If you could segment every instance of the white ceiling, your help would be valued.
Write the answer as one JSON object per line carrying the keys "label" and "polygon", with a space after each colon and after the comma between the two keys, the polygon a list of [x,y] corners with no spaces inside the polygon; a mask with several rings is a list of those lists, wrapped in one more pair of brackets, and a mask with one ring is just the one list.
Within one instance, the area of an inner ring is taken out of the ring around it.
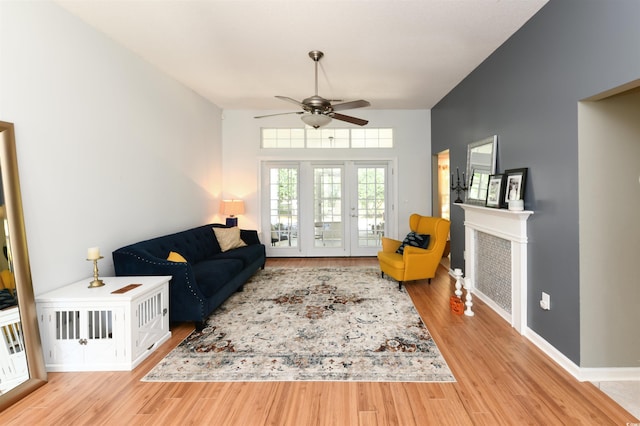
{"label": "white ceiling", "polygon": [[325,98],[349,100],[364,99],[370,101],[374,109],[430,109],[540,9],[548,0],[207,0],[199,1],[177,0],[77,1],[58,0],[61,6],[224,109],[279,110],[297,108],[273,97],[278,94],[300,100],[314,94],[314,65],[307,53],[313,49],[325,52],[319,72],[319,94]]}

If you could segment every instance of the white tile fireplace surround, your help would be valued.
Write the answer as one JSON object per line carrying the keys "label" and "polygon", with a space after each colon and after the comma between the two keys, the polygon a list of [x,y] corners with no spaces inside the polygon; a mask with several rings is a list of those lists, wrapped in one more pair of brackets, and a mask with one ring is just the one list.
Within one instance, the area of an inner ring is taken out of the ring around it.
{"label": "white tile fireplace surround", "polygon": [[512,325],[519,333],[524,334],[527,324],[527,220],[533,211],[514,211],[490,208],[469,204],[456,204],[465,210],[465,278],[474,295],[482,300]]}

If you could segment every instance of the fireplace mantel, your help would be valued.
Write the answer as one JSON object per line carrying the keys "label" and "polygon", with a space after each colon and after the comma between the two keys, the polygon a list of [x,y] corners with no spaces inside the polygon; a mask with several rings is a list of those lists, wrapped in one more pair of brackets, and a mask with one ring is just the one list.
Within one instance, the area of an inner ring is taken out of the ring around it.
{"label": "fireplace mantel", "polygon": [[[533,211],[518,211],[490,208],[464,203],[453,204],[459,206],[465,211],[465,273],[467,284],[472,288],[472,292],[494,309],[514,327],[518,332],[522,333],[526,330],[527,320],[527,244],[528,240],[527,231],[527,220]],[[478,257],[476,250],[478,238],[478,231],[510,242],[511,300],[511,312],[503,309],[486,295],[476,289]]]}

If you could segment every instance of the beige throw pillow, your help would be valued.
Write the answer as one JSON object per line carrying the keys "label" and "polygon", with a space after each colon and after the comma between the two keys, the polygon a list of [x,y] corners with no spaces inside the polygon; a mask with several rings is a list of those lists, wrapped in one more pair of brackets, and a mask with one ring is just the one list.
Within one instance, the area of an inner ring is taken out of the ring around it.
{"label": "beige throw pillow", "polygon": [[240,237],[240,230],[238,227],[226,228],[222,228],[214,227],[213,229],[214,233],[222,251],[223,252],[236,248],[243,247],[247,245]]}

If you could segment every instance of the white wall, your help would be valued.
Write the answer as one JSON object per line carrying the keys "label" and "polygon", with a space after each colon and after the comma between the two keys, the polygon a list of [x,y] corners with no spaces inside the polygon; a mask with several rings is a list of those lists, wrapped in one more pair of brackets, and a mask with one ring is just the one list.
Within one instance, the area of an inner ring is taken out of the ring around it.
{"label": "white wall", "polygon": [[634,266],[640,252],[640,228],[638,221],[640,202],[640,91],[638,89],[594,102],[580,102],[578,106],[579,122],[580,268],[580,317],[581,367],[640,367],[640,343],[638,328],[640,321],[640,288]]}
{"label": "white wall", "polygon": [[[260,128],[265,127],[302,127],[300,116],[295,114],[259,119],[254,119],[253,116],[279,112],[235,110],[225,110],[223,121],[223,194],[225,198],[241,198],[245,200],[246,214],[239,219],[242,228],[260,229],[259,202],[258,196],[260,159],[272,159],[276,158],[301,159],[335,158],[340,155],[346,159],[371,158],[397,158],[398,196],[398,235],[404,237],[409,230],[408,218],[411,213],[431,214],[431,130],[429,110],[382,110],[358,109],[344,113],[370,120],[369,127],[394,129],[395,148],[391,150],[323,150],[288,150],[260,149]],[[345,127],[336,119],[327,127]]]}
{"label": "white wall", "polygon": [[0,2],[0,120],[14,122],[28,242],[35,293],[40,293],[91,275],[91,265],[85,260],[88,247],[99,246],[105,258],[99,263],[102,275],[113,274],[111,251],[125,244],[216,220],[221,186],[221,110],[173,80],[52,3],[46,2]]}
{"label": "white wall", "polygon": [[[259,150],[260,126],[300,126],[299,115],[259,120],[252,119],[256,111],[225,111],[223,123],[221,110],[50,2],[0,2],[0,120],[14,122],[28,245],[35,292],[39,294],[90,275],[92,266],[85,260],[87,247],[100,246],[105,259],[100,262],[100,273],[105,276],[114,273],[110,252],[125,244],[221,219],[218,213],[220,194],[247,200],[247,214],[241,218],[243,226],[258,228],[258,159],[274,155]],[[382,156],[398,158],[399,236],[408,233],[407,217],[411,212],[431,213],[430,110],[384,111],[364,109],[353,115],[369,119],[372,127],[394,127],[396,148]],[[379,154],[368,152],[365,157],[374,158]]]}

